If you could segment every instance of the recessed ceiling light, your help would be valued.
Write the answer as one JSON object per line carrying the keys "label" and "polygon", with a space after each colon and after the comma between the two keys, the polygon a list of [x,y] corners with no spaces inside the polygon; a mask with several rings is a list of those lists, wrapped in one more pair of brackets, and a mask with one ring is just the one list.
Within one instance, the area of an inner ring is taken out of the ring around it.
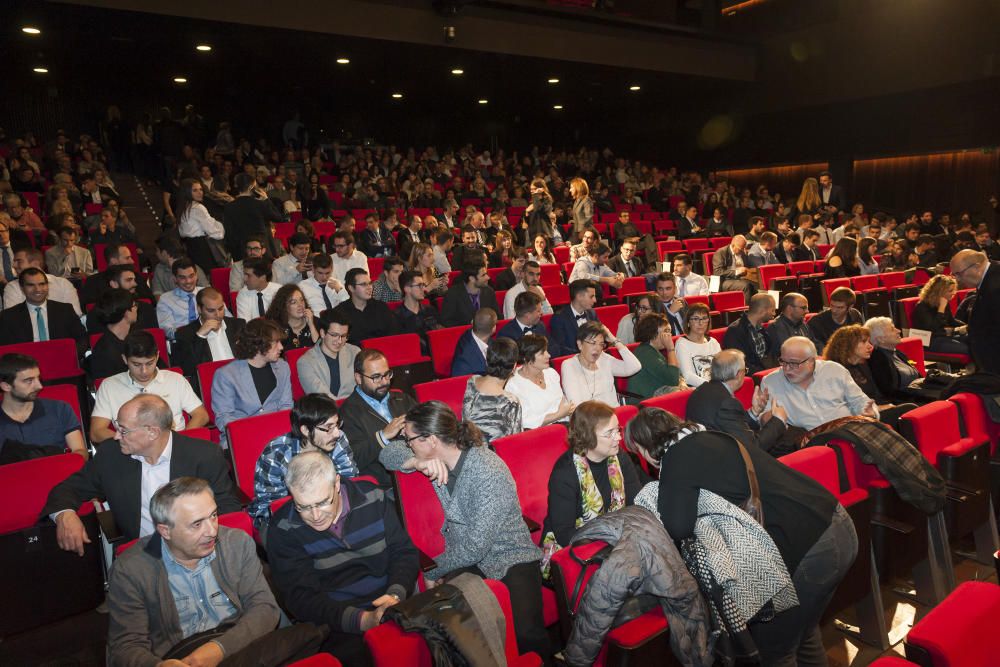
{"label": "recessed ceiling light", "polygon": [[196,46],[196,50],[202,52],[209,52],[212,50],[212,46],[211,46],[207,44],[199,44]]}
{"label": "recessed ceiling light", "polygon": [[22,32],[32,35],[38,35],[42,32],[38,28],[31,26],[22,27]]}
{"label": "recessed ceiling light", "polygon": [[631,91],[637,91],[641,90],[641,87],[638,85],[633,85],[629,87],[630,92]]}
{"label": "recessed ceiling light", "polygon": [[553,107],[554,110],[561,110],[563,109],[563,105],[559,104],[555,105]]}
{"label": "recessed ceiling light", "polygon": [[561,81],[557,78],[549,78],[548,81],[549,84],[557,84]]}
{"label": "recessed ceiling light", "polygon": [[35,67],[34,69],[33,67],[33,72],[38,73],[48,73],[49,69],[42,67]]}
{"label": "recessed ceiling light", "polygon": [[480,99],[479,98],[478,103],[482,105],[488,104],[488,100],[486,99]]}
{"label": "recessed ceiling light", "polygon": [[335,60],[337,64],[345,65],[350,63],[349,59],[345,57],[342,57]]}
{"label": "recessed ceiling light", "polygon": [[187,79],[184,77],[173,77],[173,82],[181,84],[186,83],[187,83]]}
{"label": "recessed ceiling light", "polygon": [[463,75],[465,70],[458,68],[454,69],[452,69],[451,72],[454,75]]}
{"label": "recessed ceiling light", "polygon": [[402,93],[393,93],[391,96],[392,98],[396,99],[400,99],[404,96],[403,95]]}

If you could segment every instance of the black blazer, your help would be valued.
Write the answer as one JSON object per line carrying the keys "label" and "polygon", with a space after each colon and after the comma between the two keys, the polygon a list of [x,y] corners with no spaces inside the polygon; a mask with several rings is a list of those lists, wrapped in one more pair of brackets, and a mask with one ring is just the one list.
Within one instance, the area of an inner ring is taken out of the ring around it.
{"label": "black blazer", "polygon": [[509,338],[517,342],[527,333],[529,333],[547,338],[548,334],[542,321],[538,323],[525,332],[521,325],[515,318],[508,322],[505,326],[496,332],[496,338],[503,337]]}
{"label": "black blazer", "polygon": [[[199,364],[213,361],[208,342],[196,334],[201,325],[199,320],[177,329],[171,352],[172,365],[181,367],[184,375],[190,378],[196,376],[196,369]],[[243,319],[231,317],[224,317],[227,338],[231,347],[235,350],[235,338],[243,329],[246,323]]]}
{"label": "black blazer", "polygon": [[[551,318],[550,323],[549,351],[552,357],[564,356],[577,353],[578,349],[576,341],[577,330],[579,326],[571,308],[568,304]],[[598,319],[594,311],[592,309],[585,311],[584,316],[588,321],[593,321]]]}
{"label": "black blazer", "polygon": [[[109,501],[119,531],[129,540],[139,537],[140,525],[141,467],[138,461],[123,453],[118,441],[108,440],[98,445],[96,455],[88,461],[82,469],[51,490],[40,518],[62,510],[75,510],[84,502],[94,497]],[[212,487],[220,514],[239,511],[241,507],[233,492],[233,485],[221,449],[213,443],[193,438],[174,432],[170,465],[170,478],[175,479],[182,476],[193,476],[207,480]]]}
{"label": "black blazer", "polygon": [[772,418],[762,427],[749,416],[743,406],[720,381],[709,381],[696,388],[688,400],[686,415],[687,419],[701,424],[711,430],[721,431],[735,437],[748,447],[757,447],[768,452],[779,440],[786,430],[785,424],[779,418]]}
{"label": "black blazer", "polygon": [[[753,374],[762,370],[773,368],[777,366],[776,360],[767,350],[763,358],[758,355],[752,339],[751,324],[744,313],[739,319],[728,326],[724,336],[723,349],[739,349],[744,353],[748,376],[752,376]],[[766,329],[762,333],[770,348],[770,342],[766,335]]]}
{"label": "black blazer", "polygon": [[1000,336],[1000,262],[990,262],[989,267],[979,287],[969,320],[969,339],[972,355],[980,370],[1000,374],[1000,347],[996,344]]}
{"label": "black blazer", "polygon": [[[626,271],[626,263],[622,258],[620,254],[617,254],[609,260],[607,264],[608,268],[617,273],[628,275],[628,271]],[[643,259],[637,256],[633,256],[629,261],[632,267],[632,276],[641,276],[646,273],[646,267]]]}
{"label": "black blazer", "polygon": [[[49,299],[47,303],[47,332],[50,340],[69,338],[75,341],[79,357],[87,348],[87,333],[71,305]],[[31,317],[27,302],[23,302],[4,311],[0,316],[0,345],[34,342]]]}
{"label": "black blazer", "polygon": [[[821,204],[824,205],[828,205],[835,206],[838,210],[842,211],[846,209],[846,198],[843,187],[832,183],[828,202]],[[820,198],[822,203],[823,192],[822,186],[820,189]]]}
{"label": "black blazer", "polygon": [[416,243],[431,243],[428,239],[428,235],[426,230],[421,230],[418,234],[419,241],[413,241],[410,231],[406,227],[399,230],[398,238],[399,256],[405,261],[409,261],[412,250]]}
{"label": "black blazer", "polygon": [[[443,325],[447,327],[469,325],[472,321],[476,311],[462,281],[459,279],[448,291],[443,300],[441,310],[441,320]],[[497,302],[495,292],[491,287],[486,286],[481,289],[479,294],[480,308],[492,308],[498,316],[502,316],[502,311]]]}
{"label": "black blazer", "polygon": [[488,262],[488,256],[485,260],[481,259],[486,255],[486,249],[478,245],[473,249],[468,248],[463,244],[457,244],[453,247],[451,265],[454,270],[462,270],[466,264],[479,264],[484,262]]}
{"label": "black blazer", "polygon": [[[343,419],[342,430],[349,442],[360,475],[370,475],[376,478],[381,486],[388,486],[392,484],[391,476],[377,459],[382,448],[375,434],[386,426],[388,422],[365,402],[359,394],[360,390],[356,389],[344,402],[339,409]],[[389,402],[390,414],[394,417],[403,414],[416,405],[416,401],[408,395],[399,391],[391,391]]]}

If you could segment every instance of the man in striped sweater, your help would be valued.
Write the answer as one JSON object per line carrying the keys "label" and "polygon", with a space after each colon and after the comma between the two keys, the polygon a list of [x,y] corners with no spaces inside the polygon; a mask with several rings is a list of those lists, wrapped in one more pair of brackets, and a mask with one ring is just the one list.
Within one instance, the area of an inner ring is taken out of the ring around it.
{"label": "man in striped sweater", "polygon": [[293,498],[272,515],[268,532],[267,549],[273,582],[286,609],[299,620],[327,624],[331,632],[322,650],[330,653],[346,664],[370,664],[362,638],[363,633],[379,623],[386,609],[402,600],[413,590],[419,571],[418,551],[401,525],[394,506],[374,484],[340,478],[330,457],[320,452],[304,452],[292,458],[284,480]]}

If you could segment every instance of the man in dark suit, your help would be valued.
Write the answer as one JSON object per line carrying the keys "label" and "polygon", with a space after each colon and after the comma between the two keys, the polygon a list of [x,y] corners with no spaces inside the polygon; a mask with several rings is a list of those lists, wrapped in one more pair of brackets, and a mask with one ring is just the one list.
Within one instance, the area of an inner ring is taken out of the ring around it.
{"label": "man in dark suit", "polygon": [[823,171],[819,173],[820,194],[821,202],[824,207],[832,208],[835,211],[842,211],[846,209],[846,197],[842,186],[837,185],[833,183],[830,171]]}
{"label": "man in dark suit", "polygon": [[486,367],[485,354],[490,340],[496,332],[497,314],[489,308],[478,310],[473,319],[472,327],[461,335],[457,342],[451,368],[451,375],[455,377],[473,374],[484,374]]}
{"label": "man in dark suit", "polygon": [[963,288],[977,288],[977,294],[968,323],[969,341],[973,358],[979,370],[994,373],[1000,373],[1000,346],[996,345],[1000,337],[1000,262],[990,262],[984,253],[968,249],[959,251],[950,261],[951,273],[960,283]]}
{"label": "man in dark suit", "polygon": [[[111,289],[121,288],[130,292],[136,299],[135,303],[137,310],[136,328],[143,329],[159,328],[154,304],[137,300],[143,298],[139,293],[140,283],[134,267],[130,264],[119,264],[108,268],[104,273],[107,287],[100,293],[102,294]],[[87,321],[87,330],[88,334],[103,332],[104,325],[98,317],[88,316]]]}
{"label": "man in dark suit", "polygon": [[[619,249],[619,253],[610,259],[607,264],[608,268],[613,272],[622,274],[626,277],[631,277],[642,276],[647,272],[644,260],[635,254],[637,247],[637,239],[634,237],[628,237],[623,240]],[[623,214],[628,212],[622,211]]]}
{"label": "man in dark suit", "polygon": [[748,303],[757,290],[756,286],[746,278],[749,261],[746,253],[747,241],[743,235],[735,235],[728,246],[721,248],[714,253],[712,264],[712,274],[720,277],[720,291],[743,291]]}
{"label": "man in dark suit", "polygon": [[42,518],[50,516],[57,524],[57,542],[62,549],[82,554],[84,543],[90,542],[75,509],[94,497],[108,501],[118,529],[128,541],[155,532],[147,500],[161,487],[171,480],[185,475],[205,479],[212,487],[220,514],[241,510],[234,494],[228,467],[218,446],[170,431],[173,420],[172,410],[161,397],[153,394],[141,394],[124,403],[118,411],[117,432],[114,440],[105,441],[98,446],[96,455],[79,471],[52,489],[41,513]]}
{"label": "man in dark suit", "polygon": [[232,359],[237,335],[242,331],[245,325],[245,320],[225,315],[225,305],[222,294],[213,288],[209,287],[198,292],[196,299],[198,319],[176,330],[175,341],[171,350],[171,361],[182,369],[185,376],[195,379],[197,366],[202,363]]}
{"label": "man in dark suit", "polygon": [[548,338],[548,334],[542,321],[542,298],[534,292],[525,291],[517,295],[514,302],[515,317],[496,333],[497,337],[506,337],[518,342],[524,335],[528,333]]}
{"label": "man in dark suit", "polygon": [[689,206],[685,211],[685,215],[678,224],[677,235],[678,239],[683,240],[691,238],[701,238],[705,236],[705,230],[700,224],[698,217],[699,213],[697,207],[693,206]]}
{"label": "man in dark suit", "polygon": [[453,247],[451,264],[454,270],[462,270],[467,266],[486,263],[486,249],[478,242],[476,229],[467,224],[462,227],[462,244]]}
{"label": "man in dark suit", "polygon": [[[118,266],[135,267],[134,259],[128,246],[124,244],[107,244],[104,249],[104,255],[108,268],[103,272],[89,276],[84,284],[80,289],[80,302],[85,306],[90,303],[96,303],[100,295],[110,284],[114,267]],[[135,289],[130,290],[139,298],[147,299],[152,303],[154,299],[151,289],[145,280],[137,277]]]}
{"label": "man in dark suit", "polygon": [[342,417],[342,430],[349,442],[360,474],[374,476],[381,486],[389,486],[392,479],[378,459],[380,451],[391,441],[400,437],[403,428],[406,412],[416,404],[413,398],[399,391],[390,391],[392,373],[385,355],[377,349],[362,349],[355,358],[355,391],[345,400],[340,409]]}
{"label": "man in dark suit", "polygon": [[428,234],[422,229],[423,223],[419,215],[412,215],[409,224],[406,228],[400,229],[398,237],[399,255],[405,261],[409,261],[414,246],[418,243],[428,243]]}
{"label": "man in dark suit", "polygon": [[576,340],[577,329],[586,321],[592,321],[598,319],[592,308],[596,302],[597,284],[590,280],[582,279],[574,281],[569,284],[570,304],[554,315],[550,322],[551,334],[549,338],[549,350],[552,357],[556,357],[574,354],[578,351]]}
{"label": "man in dark suit", "polygon": [[746,375],[744,355],[740,350],[726,349],[716,354],[711,367],[712,379],[696,388],[689,399],[686,411],[687,419],[703,425],[707,428],[730,434],[748,447],[758,447],[765,451],[770,451],[785,433],[787,416],[782,406],[774,402],[769,412],[763,412],[769,398],[759,389],[755,390],[751,409],[746,411],[733,394],[743,386]]}
{"label": "man in dark suit", "polygon": [[30,267],[21,271],[18,281],[25,296],[25,301],[4,311],[0,316],[0,344],[4,345],[69,338],[75,341],[78,355],[82,356],[87,347],[87,336],[84,328],[71,305],[55,301],[49,299],[49,287],[47,275],[39,269]]}
{"label": "man in dark suit", "polygon": [[443,300],[441,310],[441,320],[445,327],[468,325],[471,321],[476,312],[483,308],[490,308],[496,313],[502,312],[497,303],[495,291],[488,285],[489,275],[485,265],[481,263],[463,266],[462,274],[452,287],[447,292]]}
{"label": "man in dark suit", "polygon": [[757,372],[777,366],[776,358],[769,353],[768,346],[769,342],[763,326],[775,317],[776,305],[772,296],[766,293],[758,293],[752,297],[747,311],[741,315],[739,319],[728,326],[723,341],[723,349],[737,349],[743,352],[745,356],[746,374],[751,376]]}
{"label": "man in dark suit", "polygon": [[396,254],[396,242],[392,234],[381,224],[378,214],[371,213],[366,216],[366,229],[361,232],[359,236],[358,248],[368,257],[386,257]]}

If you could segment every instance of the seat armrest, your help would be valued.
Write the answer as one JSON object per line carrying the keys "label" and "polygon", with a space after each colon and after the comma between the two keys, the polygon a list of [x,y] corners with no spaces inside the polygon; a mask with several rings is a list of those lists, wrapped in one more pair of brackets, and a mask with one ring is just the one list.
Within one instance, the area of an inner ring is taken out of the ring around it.
{"label": "seat armrest", "polygon": [[889,529],[901,534],[908,534],[914,532],[914,527],[908,523],[902,522],[881,514],[874,514],[871,519],[872,524],[876,526]]}

